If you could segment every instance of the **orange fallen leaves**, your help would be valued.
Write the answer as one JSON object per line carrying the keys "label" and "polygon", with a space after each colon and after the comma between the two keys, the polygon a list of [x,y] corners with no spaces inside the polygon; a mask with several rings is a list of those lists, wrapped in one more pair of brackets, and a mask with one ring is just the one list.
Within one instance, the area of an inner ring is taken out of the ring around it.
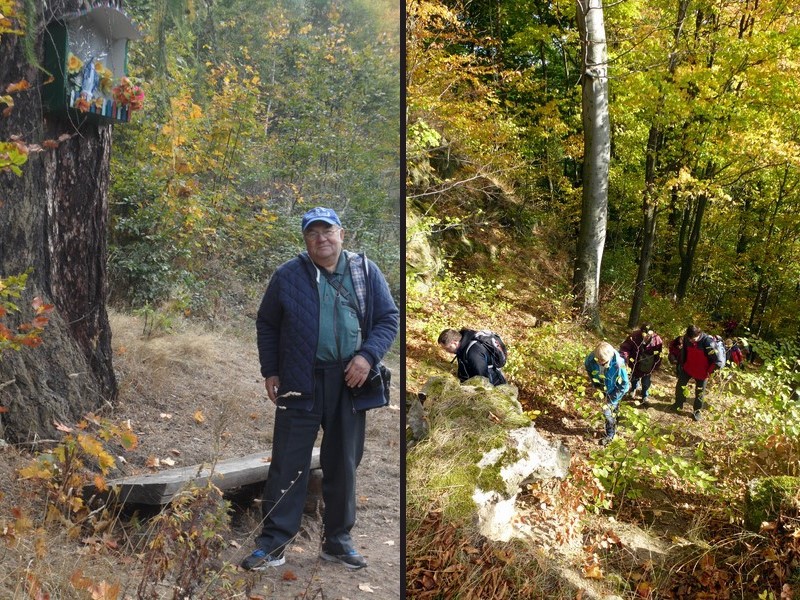
{"label": "orange fallen leaves", "polygon": [[23,79],[17,82],[9,84],[6,88],[6,93],[13,93],[23,91],[30,89],[30,84],[27,80]]}

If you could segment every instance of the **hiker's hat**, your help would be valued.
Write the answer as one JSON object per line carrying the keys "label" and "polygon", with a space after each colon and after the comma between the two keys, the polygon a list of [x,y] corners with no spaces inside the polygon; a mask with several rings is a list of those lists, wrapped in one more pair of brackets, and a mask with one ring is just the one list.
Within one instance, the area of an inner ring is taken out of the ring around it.
{"label": "hiker's hat", "polygon": [[321,221],[330,225],[336,225],[342,227],[341,222],[336,212],[332,209],[324,207],[315,207],[304,214],[302,221],[302,231],[305,232],[309,225],[314,222]]}

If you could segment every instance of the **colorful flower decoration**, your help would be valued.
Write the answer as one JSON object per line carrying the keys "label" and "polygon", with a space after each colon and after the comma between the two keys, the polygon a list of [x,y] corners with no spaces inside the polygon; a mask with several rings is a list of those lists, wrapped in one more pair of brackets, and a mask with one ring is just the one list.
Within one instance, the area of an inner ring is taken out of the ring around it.
{"label": "colorful flower decoration", "polygon": [[80,72],[83,67],[83,61],[78,57],[72,53],[69,53],[67,64],[67,70],[70,75],[74,75]]}
{"label": "colorful flower decoration", "polygon": [[140,86],[134,84],[126,77],[122,77],[119,84],[113,88],[112,93],[114,100],[119,104],[123,106],[129,106],[130,110],[142,110],[144,101],[144,93]]}
{"label": "colorful flower decoration", "polygon": [[87,98],[82,94],[75,102],[74,107],[78,110],[82,112],[88,112],[90,108],[90,104]]}
{"label": "colorful flower decoration", "polygon": [[99,78],[99,87],[101,92],[105,95],[111,95],[112,91],[113,77],[113,72],[101,62],[97,61],[95,64],[95,68]]}

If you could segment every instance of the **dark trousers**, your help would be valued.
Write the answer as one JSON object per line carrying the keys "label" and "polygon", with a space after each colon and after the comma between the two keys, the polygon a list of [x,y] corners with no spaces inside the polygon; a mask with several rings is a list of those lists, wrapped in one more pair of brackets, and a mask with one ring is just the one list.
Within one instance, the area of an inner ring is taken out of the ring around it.
{"label": "dark trousers", "polygon": [[[675,403],[678,408],[682,407],[686,399],[685,392],[685,388],[689,382],[693,378],[686,374],[682,368],[678,368],[677,373],[676,398]],[[703,397],[707,379],[695,379],[695,396],[693,408],[696,411],[703,409]]]}
{"label": "dark trousers", "polygon": [[644,374],[640,378],[636,378],[632,377],[631,382],[631,397],[638,387],[640,380],[642,385],[642,400],[646,399],[648,395],[649,389],[651,386],[651,374]]}
{"label": "dark trousers", "polygon": [[603,414],[605,422],[605,434],[608,439],[613,439],[616,431],[616,419],[619,409],[619,404],[613,404],[609,402],[606,402],[603,408]]}
{"label": "dark trousers", "polygon": [[263,531],[256,541],[257,546],[272,554],[282,554],[286,546],[299,531],[307,491],[312,451],[320,426],[324,430],[319,454],[323,473],[322,490],[324,506],[323,529],[326,551],[341,554],[351,543],[350,531],[355,523],[356,503],[356,471],[363,454],[365,435],[365,412],[355,412],[350,394],[345,384],[341,364],[327,366],[315,370],[315,396],[312,411],[282,407],[276,409],[271,463],[264,489],[262,500]]}

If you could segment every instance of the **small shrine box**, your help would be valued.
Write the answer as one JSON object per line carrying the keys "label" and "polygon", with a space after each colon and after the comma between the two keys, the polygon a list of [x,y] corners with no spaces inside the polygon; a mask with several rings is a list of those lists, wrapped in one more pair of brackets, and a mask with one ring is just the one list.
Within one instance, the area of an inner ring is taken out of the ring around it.
{"label": "small shrine box", "polygon": [[118,100],[113,90],[127,74],[127,61],[128,41],[140,38],[140,33],[126,14],[113,3],[92,6],[48,23],[45,37],[44,66],[54,78],[44,86],[44,107],[47,112],[67,116],[79,123],[85,119],[100,123],[129,122],[132,108],[130,102]]}

